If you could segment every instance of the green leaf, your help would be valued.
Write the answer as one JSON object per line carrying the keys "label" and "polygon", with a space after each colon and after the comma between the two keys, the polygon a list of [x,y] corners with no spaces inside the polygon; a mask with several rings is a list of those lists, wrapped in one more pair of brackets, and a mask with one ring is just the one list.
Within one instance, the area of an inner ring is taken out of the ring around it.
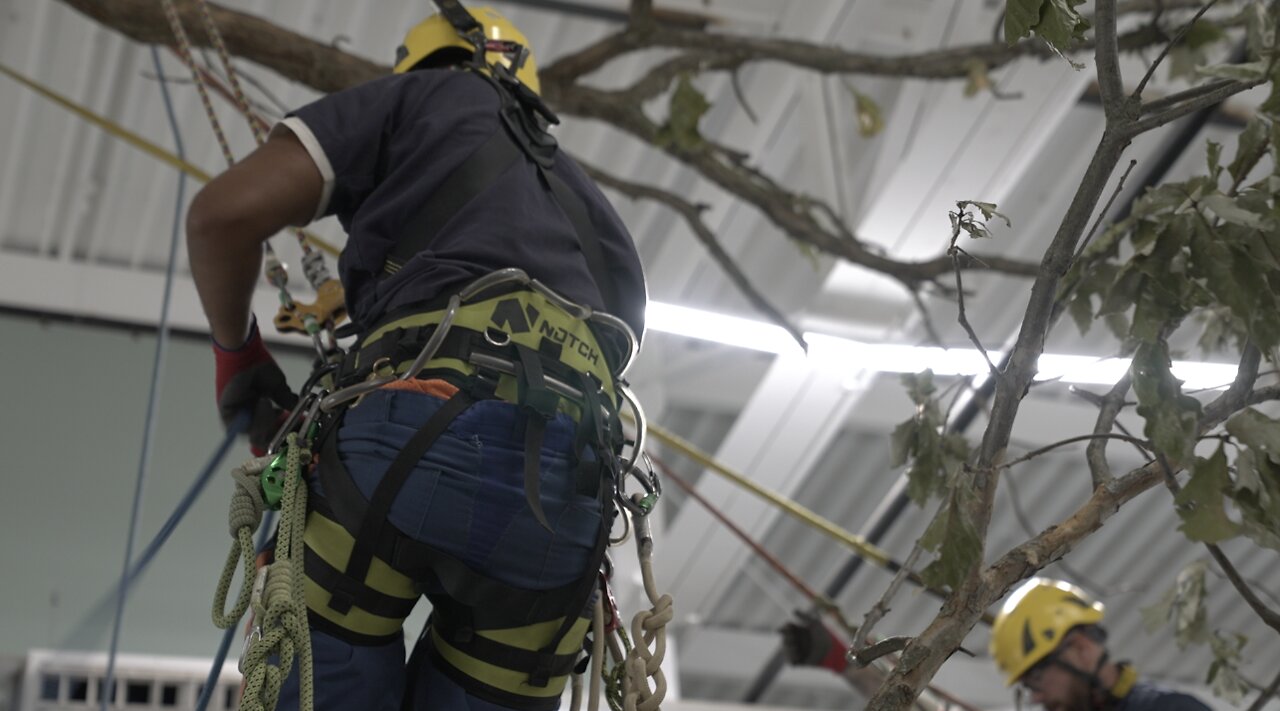
{"label": "green leaf", "polygon": [[1182,40],[1182,44],[1193,49],[1201,49],[1227,38],[1225,31],[1215,22],[1199,19],[1194,22],[1188,29]]}
{"label": "green leaf", "polygon": [[1197,458],[1193,464],[1191,477],[1175,498],[1178,514],[1182,521],[1180,528],[1190,540],[1208,543],[1219,543],[1239,535],[1240,527],[1228,517],[1224,504],[1227,492],[1231,487],[1232,483],[1228,473],[1228,467],[1224,448],[1220,446],[1210,458]]}
{"label": "green leaf", "polygon": [[1267,72],[1270,67],[1267,62],[1261,61],[1236,64],[1222,64],[1203,67],[1198,68],[1196,73],[1202,76],[1248,82],[1263,79],[1267,76]]}
{"label": "green leaf", "polygon": [[933,381],[933,372],[928,369],[917,374],[903,374],[900,379],[908,391],[908,395],[917,406],[922,406],[932,402],[932,398],[936,391]]}
{"label": "green leaf", "polygon": [[668,121],[657,131],[656,142],[660,147],[673,147],[683,150],[691,150],[701,147],[703,140],[698,130],[698,124],[701,118],[709,109],[710,105],[702,94],[694,87],[690,74],[683,72],[678,80],[670,101]]}
{"label": "green leaf", "polygon": [[1246,41],[1252,56],[1264,56],[1275,49],[1276,39],[1276,27],[1274,17],[1263,2],[1256,0],[1244,9],[1243,13],[1246,23]]}
{"label": "green leaf", "polygon": [[1201,19],[1192,24],[1181,42],[1171,50],[1168,57],[1169,69],[1168,75],[1172,79],[1193,77],[1197,67],[1205,63],[1208,57],[1206,48],[1224,39],[1227,34],[1215,23]]}
{"label": "green leaf", "polygon": [[1251,118],[1245,128],[1238,137],[1236,153],[1228,168],[1228,172],[1235,181],[1243,181],[1245,177],[1246,161],[1251,162],[1253,157],[1266,146],[1269,139],[1270,128],[1267,123],[1260,120],[1256,117]]}
{"label": "green leaf", "polygon": [[918,505],[923,506],[934,494],[946,491],[947,476],[946,463],[942,446],[942,440],[936,428],[925,425],[917,430],[916,443],[911,464],[907,472],[908,480],[907,492],[910,499]]}
{"label": "green leaf", "polygon": [[1160,601],[1150,606],[1140,609],[1144,627],[1149,632],[1154,632],[1165,625],[1171,619],[1173,605],[1176,594],[1176,587],[1170,587],[1163,595]]}
{"label": "green leaf", "polygon": [[1210,175],[1216,182],[1221,172],[1220,160],[1221,154],[1221,144],[1211,140],[1209,140],[1206,147],[1207,159],[1207,166]]}
{"label": "green leaf", "polygon": [[1120,340],[1124,340],[1128,335],[1131,329],[1131,325],[1125,315],[1121,313],[1114,313],[1103,316],[1103,320],[1107,327],[1114,337]]}
{"label": "green leaf", "polygon": [[1243,447],[1236,459],[1236,487],[1229,493],[1240,513],[1242,532],[1257,544],[1275,550],[1280,550],[1280,528],[1275,523],[1280,520],[1280,464],[1276,464],[1259,449]]}
{"label": "green leaf", "polygon": [[854,99],[855,111],[859,134],[865,138],[875,137],[884,129],[884,119],[879,105],[869,97],[856,89],[851,83],[845,81],[844,86]]}
{"label": "green leaf", "polygon": [[896,426],[891,435],[891,456],[890,467],[895,468],[903,466],[908,460],[912,452],[915,448],[919,425],[914,416]]}
{"label": "green leaf", "polygon": [[1180,648],[1184,649],[1191,644],[1203,644],[1209,640],[1206,606],[1206,587],[1205,582],[1207,566],[1203,560],[1192,562],[1179,572],[1175,584],[1171,612],[1175,630],[1175,638]]}
{"label": "green leaf", "polygon": [[1264,218],[1239,206],[1237,201],[1219,193],[1204,195],[1200,200],[1200,204],[1208,208],[1217,216],[1228,223],[1240,225],[1252,229],[1262,230],[1265,225]]}
{"label": "green leaf", "polygon": [[1139,403],[1137,413],[1144,418],[1144,433],[1157,449],[1167,455],[1175,466],[1190,459],[1194,445],[1201,411],[1200,403],[1194,398],[1181,394],[1180,382],[1171,374],[1167,346],[1162,343],[1142,343],[1137,348],[1131,366],[1135,390]]}
{"label": "green leaf", "polygon": [[1011,227],[1011,222],[1007,216],[997,211],[997,205],[993,203],[977,201],[966,201],[957,202],[957,208],[963,212],[969,206],[976,207],[982,213],[984,221],[990,221],[993,217],[997,217],[1004,221],[1007,226]]}
{"label": "green leaf", "polygon": [[1044,39],[1060,53],[1068,51],[1075,40],[1082,39],[1090,24],[1075,8],[1085,0],[1007,0],[1004,29],[1007,41],[1012,44],[1033,33]]}
{"label": "green leaf", "polygon": [[1092,300],[1090,296],[1086,294],[1078,294],[1069,302],[1068,309],[1069,313],[1081,334],[1084,335],[1088,333],[1093,321]]}
{"label": "green leaf", "polygon": [[1237,439],[1244,446],[1262,453],[1274,462],[1280,463],[1280,420],[1273,419],[1253,408],[1246,408],[1227,420],[1225,427],[1228,433]]}
{"label": "green leaf", "polygon": [[927,550],[938,552],[938,557],[921,571],[921,576],[928,585],[938,588],[955,587],[962,581],[974,564],[981,560],[983,548],[981,539],[976,528],[966,515],[963,503],[968,487],[962,486],[956,488],[951,498],[939,512],[919,542]]}
{"label": "green leaf", "polygon": [[1242,660],[1242,650],[1248,640],[1244,635],[1234,634],[1229,638],[1215,631],[1209,641],[1210,647],[1214,658],[1207,672],[1206,683],[1211,684],[1214,695],[1224,699],[1233,704],[1238,704],[1253,687],[1239,673],[1239,666]]}

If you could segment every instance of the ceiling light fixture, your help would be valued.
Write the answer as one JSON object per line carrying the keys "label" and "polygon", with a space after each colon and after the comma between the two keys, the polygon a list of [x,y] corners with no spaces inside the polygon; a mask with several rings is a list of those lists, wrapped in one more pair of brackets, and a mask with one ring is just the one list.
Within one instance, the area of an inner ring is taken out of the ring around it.
{"label": "ceiling light fixture", "polygon": [[[805,332],[804,337],[809,346],[807,359],[812,367],[839,370],[859,369],[896,373],[915,373],[930,368],[935,374],[953,376],[980,375],[988,371],[987,362],[977,349],[866,343],[814,332]],[[681,306],[650,301],[647,312],[647,327],[651,330],[779,355],[799,355],[800,347],[785,329],[773,324]],[[1056,380],[1070,384],[1112,385],[1129,370],[1129,359],[1045,353],[1039,359],[1037,380]],[[1183,382],[1184,391],[1225,387],[1233,381],[1237,367],[1233,364],[1186,361],[1174,361],[1171,372]],[[988,351],[992,362],[1000,360],[1001,352]]]}

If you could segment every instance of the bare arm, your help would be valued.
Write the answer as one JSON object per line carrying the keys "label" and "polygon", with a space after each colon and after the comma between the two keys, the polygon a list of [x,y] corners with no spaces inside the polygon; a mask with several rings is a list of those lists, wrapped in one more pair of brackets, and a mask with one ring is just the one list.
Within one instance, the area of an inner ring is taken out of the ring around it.
{"label": "bare arm", "polygon": [[295,135],[286,128],[277,127],[263,145],[208,183],[194,198],[187,217],[187,243],[191,272],[215,342],[233,349],[245,341],[249,331],[252,295],[255,281],[261,270],[262,246],[267,239],[288,226],[306,224],[313,217],[322,195],[323,179],[315,163]]}

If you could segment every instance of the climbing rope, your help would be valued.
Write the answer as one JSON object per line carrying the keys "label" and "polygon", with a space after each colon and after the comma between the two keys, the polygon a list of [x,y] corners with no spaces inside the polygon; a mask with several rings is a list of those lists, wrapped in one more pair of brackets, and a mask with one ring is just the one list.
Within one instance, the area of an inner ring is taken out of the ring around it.
{"label": "climbing rope", "polygon": [[[322,254],[312,248],[303,230],[292,228],[301,248],[304,274],[318,297],[313,304],[298,303],[289,290],[287,269],[268,241],[264,243],[265,275],[268,282],[277,289],[281,307],[273,321],[280,332],[294,331],[307,334],[312,340],[318,355],[326,361],[336,342],[332,330],[345,315],[345,304],[340,283],[330,275]],[[163,9],[178,46],[177,54],[191,73],[205,111],[227,165],[233,165],[235,160],[224,132],[213,108],[208,89],[209,75],[195,60],[191,43],[172,0],[162,0]],[[242,88],[224,42],[205,0],[197,0],[205,33],[216,50],[224,69],[230,93],[240,113],[246,118],[257,145],[262,145],[266,139],[263,121],[253,110]],[[322,330],[330,333],[327,346],[321,337]]]}
{"label": "climbing rope", "polygon": [[[666,626],[674,617],[672,596],[658,592],[652,568],[653,540],[647,511],[640,512],[633,509],[632,516],[644,589],[651,605],[651,609],[639,611],[633,618],[631,628],[635,644],[625,655],[623,685],[623,711],[657,711],[668,690],[665,675],[661,668],[666,649]],[[632,502],[638,505],[643,499],[638,495],[633,495]],[[650,679],[654,682],[651,688]]]}
{"label": "climbing rope", "polygon": [[[240,663],[246,682],[240,708],[249,711],[270,711],[274,709],[283,683],[297,656],[300,678],[300,708],[305,711],[313,708],[312,660],[304,588],[303,549],[307,490],[302,475],[303,462],[310,462],[311,451],[299,445],[297,432],[287,435],[283,455],[255,458],[232,471],[236,486],[229,513],[229,524],[234,540],[216,590],[213,611],[214,624],[223,629],[236,624],[247,608],[252,605],[255,623]],[[252,537],[268,504],[262,495],[262,475],[280,456],[284,458],[283,494],[274,561],[259,570],[255,565],[256,554]],[[238,567],[243,571],[241,589],[231,612],[225,614],[227,595]]]}

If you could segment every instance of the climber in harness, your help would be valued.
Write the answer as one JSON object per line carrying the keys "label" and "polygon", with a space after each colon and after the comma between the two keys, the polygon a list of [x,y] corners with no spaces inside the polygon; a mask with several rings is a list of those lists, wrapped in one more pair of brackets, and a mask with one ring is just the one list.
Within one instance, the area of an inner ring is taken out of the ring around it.
{"label": "climber in harness", "polygon": [[1107,634],[1101,625],[1105,608],[1083,589],[1063,581],[1034,576],[1017,588],[1002,606],[993,623],[990,641],[990,653],[1008,686],[1017,685],[1028,693],[1032,702],[1054,711],[1206,711],[1210,708],[1190,695],[1139,681],[1137,670],[1126,662],[1111,659],[1105,643]]}
{"label": "climber in harness", "polygon": [[[339,267],[355,342],[342,362],[327,365],[332,393],[313,409],[319,463],[311,476],[305,528],[305,581],[317,709],[555,709],[581,651],[614,510],[622,437],[619,419],[621,376],[643,332],[646,295],[642,269],[631,238],[605,197],[545,130],[556,118],[540,101],[535,61],[522,34],[497,11],[440,0],[441,12],[411,29],[397,53],[394,74],[320,99],[288,115],[260,148],[207,185],[193,200],[187,223],[191,267],[214,340],[219,408],[226,418],[246,408],[256,412],[250,441],[262,446],[295,402],[256,328],[249,304],[264,241],[283,228],[335,214],[349,234]],[[432,604],[432,618],[406,670],[402,622],[424,593]],[[298,708],[297,674],[284,684],[279,709]]]}

